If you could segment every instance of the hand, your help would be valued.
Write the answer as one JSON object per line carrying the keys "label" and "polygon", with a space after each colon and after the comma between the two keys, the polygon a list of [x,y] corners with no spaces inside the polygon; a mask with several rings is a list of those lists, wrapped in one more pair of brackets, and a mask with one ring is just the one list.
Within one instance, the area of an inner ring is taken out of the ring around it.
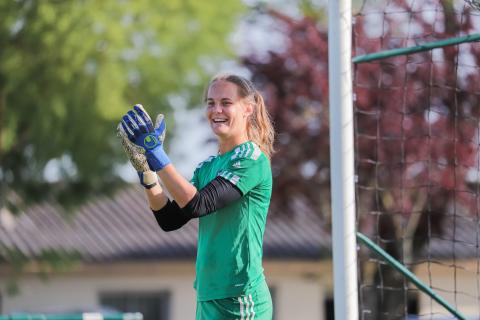
{"label": "hand", "polygon": [[157,184],[158,180],[156,173],[151,171],[147,162],[144,149],[136,145],[129,140],[121,124],[117,125],[117,135],[121,140],[122,146],[124,150],[132,165],[137,172],[141,183],[145,188],[149,189]]}
{"label": "hand", "polygon": [[162,169],[171,162],[170,160],[164,151],[163,146],[163,141],[165,136],[166,128],[163,114],[158,114],[155,127],[153,125],[151,118],[139,103],[122,118],[121,125],[129,140],[131,142],[142,150],[141,152],[145,154],[149,168],[154,171],[158,171]]}

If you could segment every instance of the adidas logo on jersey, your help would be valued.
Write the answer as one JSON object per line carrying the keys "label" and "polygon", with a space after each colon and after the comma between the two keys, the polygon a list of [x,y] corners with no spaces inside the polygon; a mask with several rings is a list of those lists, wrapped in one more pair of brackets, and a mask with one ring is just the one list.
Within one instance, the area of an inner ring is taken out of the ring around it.
{"label": "adidas logo on jersey", "polygon": [[241,164],[240,161],[238,161],[234,163],[233,162],[232,167],[238,168],[241,168]]}

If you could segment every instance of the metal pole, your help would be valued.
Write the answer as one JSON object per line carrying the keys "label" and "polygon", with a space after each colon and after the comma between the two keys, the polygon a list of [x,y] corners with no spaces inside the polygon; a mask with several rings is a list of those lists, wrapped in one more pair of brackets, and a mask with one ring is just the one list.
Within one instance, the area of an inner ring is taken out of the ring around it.
{"label": "metal pole", "polygon": [[461,312],[457,310],[444,299],[434,291],[430,287],[425,284],[412,272],[390,255],[387,252],[377,245],[367,237],[361,233],[357,231],[357,238],[362,242],[369,248],[382,257],[387,263],[398,271],[414,284],[415,286],[428,295],[434,300],[444,307],[453,315],[458,319],[463,320],[468,319]]}
{"label": "metal pole", "polygon": [[480,41],[480,33],[459,37],[444,39],[437,41],[425,43],[417,46],[402,48],[398,48],[374,53],[357,56],[352,59],[353,63],[362,63],[385,59],[401,55],[405,55],[412,54],[420,52],[432,50],[432,49],[464,43],[478,41]]}
{"label": "metal pole", "polygon": [[329,80],[330,135],[331,186],[332,208],[333,267],[334,279],[334,303],[335,319],[344,320],[358,320],[357,264],[355,218],[354,151],[353,124],[352,81],[351,40],[351,23],[352,19],[351,0],[329,0],[328,8]]}

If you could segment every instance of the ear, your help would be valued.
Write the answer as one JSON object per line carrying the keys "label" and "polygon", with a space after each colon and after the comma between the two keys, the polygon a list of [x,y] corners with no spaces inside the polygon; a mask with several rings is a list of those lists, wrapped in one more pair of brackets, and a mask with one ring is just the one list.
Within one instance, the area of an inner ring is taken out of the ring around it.
{"label": "ear", "polygon": [[254,107],[252,103],[245,103],[244,106],[244,117],[248,117],[252,115],[253,113]]}

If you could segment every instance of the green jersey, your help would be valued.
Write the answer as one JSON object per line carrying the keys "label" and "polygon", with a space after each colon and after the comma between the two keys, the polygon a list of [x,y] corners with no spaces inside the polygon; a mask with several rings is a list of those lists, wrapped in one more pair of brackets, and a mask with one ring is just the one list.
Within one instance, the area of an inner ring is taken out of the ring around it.
{"label": "green jersey", "polygon": [[197,301],[203,301],[238,296],[243,293],[248,293],[264,282],[262,262],[263,248],[263,238],[272,189],[272,174],[269,160],[256,144],[249,141],[238,146],[222,155],[214,156],[199,164],[191,181],[197,189],[201,189],[218,176],[225,178],[237,187],[242,193],[242,197],[229,205],[199,219],[199,228],[195,287],[197,291]]}

